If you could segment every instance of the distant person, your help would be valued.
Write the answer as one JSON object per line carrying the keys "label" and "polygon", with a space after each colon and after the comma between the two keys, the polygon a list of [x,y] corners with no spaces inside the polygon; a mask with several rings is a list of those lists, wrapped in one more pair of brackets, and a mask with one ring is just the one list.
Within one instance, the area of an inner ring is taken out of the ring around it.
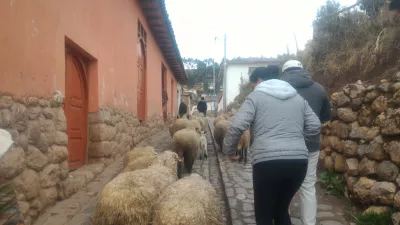
{"label": "distant person", "polygon": [[204,114],[204,116],[206,116],[207,108],[207,103],[204,99],[204,97],[201,97],[201,99],[198,103],[197,105],[197,109],[199,112]]}
{"label": "distant person", "polygon": [[[328,122],[331,118],[331,104],[328,95],[323,87],[312,79],[310,73],[305,70],[300,62],[296,60],[289,60],[284,65],[282,69],[283,73],[281,79],[289,83],[296,89],[298,94],[304,98],[318,117],[321,123]],[[316,225],[317,204],[315,184],[317,180],[317,176],[316,174],[320,148],[320,135],[315,135],[317,136],[307,138],[306,143],[309,153],[309,162],[306,176],[299,193],[301,202],[300,209],[301,218],[304,225]]]}
{"label": "distant person", "polygon": [[250,126],[251,144],[250,149],[253,171],[254,204],[256,221],[256,225],[292,225],[289,213],[289,205],[293,197],[302,184],[307,171],[308,157],[308,150],[306,146],[304,136],[311,137],[319,135],[320,131],[320,123],[318,118],[307,103],[290,84],[279,79],[279,68],[273,65],[266,67],[260,67],[254,70],[250,77],[250,83],[255,90],[250,93],[237,112],[225,136],[222,151],[235,161],[235,153],[241,136]]}
{"label": "distant person", "polygon": [[183,102],[181,102],[179,108],[179,118],[181,118],[186,115],[187,117],[187,105]]}

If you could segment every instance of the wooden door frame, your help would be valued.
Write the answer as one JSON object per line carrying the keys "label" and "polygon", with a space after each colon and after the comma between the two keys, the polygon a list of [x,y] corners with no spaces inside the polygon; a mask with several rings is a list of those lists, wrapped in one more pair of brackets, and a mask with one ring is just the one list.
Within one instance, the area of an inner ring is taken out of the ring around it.
{"label": "wooden door frame", "polygon": [[[138,44],[140,44],[144,58],[143,72],[142,76],[144,88],[143,98],[144,102],[143,101],[144,113],[144,118],[141,120],[140,118],[139,120],[144,121],[148,119],[148,113],[147,94],[147,56],[146,45],[143,39],[141,38],[138,39]],[[137,66],[139,70],[139,57],[137,65]],[[139,111],[139,104],[137,104],[137,111]],[[139,81],[138,79],[138,88],[140,88]],[[139,93],[137,89],[137,94]]]}
{"label": "wooden door frame", "polygon": [[[84,164],[85,165],[88,161],[88,155],[89,131],[88,118],[89,110],[88,112],[89,104],[89,92],[88,88],[89,88],[88,78],[89,64],[88,60],[86,60],[84,55],[70,46],[66,45],[65,48],[65,83],[67,79],[66,68],[67,57],[70,56],[72,60],[76,65],[80,71],[80,76],[83,83],[84,103],[84,122],[87,126],[83,126],[84,131],[85,145]],[[64,103],[64,107],[63,108],[66,115],[67,123],[67,137],[68,135],[68,120],[66,111],[67,104]],[[71,168],[69,162],[68,163],[71,171],[78,168]],[[67,90],[67,85],[64,89]],[[67,99],[64,100],[68,101]],[[68,153],[69,155],[69,150]]]}

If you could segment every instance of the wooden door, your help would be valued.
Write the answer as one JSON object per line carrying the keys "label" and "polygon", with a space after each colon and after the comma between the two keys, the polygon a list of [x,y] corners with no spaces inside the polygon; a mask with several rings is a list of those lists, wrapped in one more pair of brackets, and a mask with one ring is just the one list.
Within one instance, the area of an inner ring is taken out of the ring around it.
{"label": "wooden door", "polygon": [[70,169],[74,169],[78,168],[86,163],[87,153],[87,123],[88,111],[86,72],[86,68],[82,60],[68,52],[66,53],[66,79],[65,100],[65,104],[64,104],[67,122],[68,148],[69,155],[68,160]]}
{"label": "wooden door", "polygon": [[139,41],[138,44],[138,73],[137,102],[137,109],[138,119],[141,120],[145,120],[146,114],[146,95],[145,97],[146,91],[146,68],[145,51],[144,47],[141,41]]}

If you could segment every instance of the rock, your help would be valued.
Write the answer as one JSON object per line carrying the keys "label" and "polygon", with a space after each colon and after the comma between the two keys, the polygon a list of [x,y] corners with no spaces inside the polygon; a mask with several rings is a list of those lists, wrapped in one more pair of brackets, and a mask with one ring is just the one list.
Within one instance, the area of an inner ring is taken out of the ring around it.
{"label": "rock", "polygon": [[366,138],[368,141],[372,141],[378,136],[380,132],[380,128],[378,127],[372,127],[372,128],[368,130],[366,137]]}
{"label": "rock", "polygon": [[40,114],[41,114],[42,110],[40,106],[36,106],[34,107],[29,107],[27,110],[27,115],[29,119],[33,120],[37,119]]}
{"label": "rock", "polygon": [[350,159],[346,159],[346,163],[345,167],[346,171],[349,176],[357,176],[359,173],[359,163],[357,159],[355,158],[348,158]]}
{"label": "rock", "polygon": [[386,119],[386,117],[384,113],[383,113],[379,115],[378,115],[373,122],[374,125],[380,127],[384,127],[384,123]]}
{"label": "rock", "polygon": [[0,109],[0,127],[6,128],[9,127],[12,123],[13,119],[9,109]]}
{"label": "rock", "polygon": [[67,128],[66,119],[64,111],[62,108],[53,108],[54,113],[54,117],[53,122],[54,120],[55,127],[58,131],[62,131],[66,132]]}
{"label": "rock", "polygon": [[99,158],[100,157],[107,157],[111,156],[112,151],[112,147],[110,142],[106,141],[101,141],[103,142],[90,142],[89,144],[88,151],[88,155],[91,157]]}
{"label": "rock", "polygon": [[341,107],[349,105],[350,101],[350,99],[342,92],[336,92],[338,93],[333,93],[331,97],[331,101],[333,105],[337,107]]}
{"label": "rock", "polygon": [[25,111],[26,113],[26,107],[23,105],[19,103],[16,103],[11,106],[11,112],[13,120],[12,122],[13,126],[13,128],[17,129],[20,132],[24,131],[27,127],[26,120]]}
{"label": "rock", "polygon": [[90,112],[88,117],[89,123],[89,124],[96,123],[103,123],[108,124],[112,123],[112,118],[111,113],[107,110],[101,109],[97,112],[91,113]]}
{"label": "rock", "polygon": [[389,207],[381,206],[370,206],[368,209],[363,212],[363,215],[372,214],[381,214],[385,213],[389,211]]}
{"label": "rock", "polygon": [[338,152],[342,152],[344,147],[344,144],[343,143],[338,137],[334,136],[329,136],[328,138],[329,146],[338,151]]}
{"label": "rock", "polygon": [[335,158],[334,164],[335,170],[336,172],[340,172],[341,173],[345,172],[346,168],[345,163],[345,158],[341,155],[337,155]]}
{"label": "rock", "polygon": [[392,214],[392,221],[394,225],[396,224],[400,224],[400,212],[396,212]]}
{"label": "rock", "polygon": [[40,183],[42,188],[46,188],[55,186],[60,180],[60,175],[61,171],[60,170],[60,166],[57,164],[49,164],[41,171],[39,175],[40,179]]}
{"label": "rock", "polygon": [[24,216],[28,213],[30,206],[28,202],[24,201],[18,201],[18,205],[19,209],[23,216]]}
{"label": "rock", "polygon": [[359,165],[359,169],[361,177],[362,176],[367,176],[374,175],[377,173],[378,165],[379,165],[378,162],[374,161],[375,160],[370,160],[366,157],[364,157],[361,161]]}
{"label": "rock", "polygon": [[378,160],[380,161],[388,158],[387,154],[385,154],[383,147],[383,141],[381,136],[377,136],[369,145],[367,149],[366,155],[370,158],[373,159]]}
{"label": "rock", "polygon": [[39,195],[38,194],[40,190],[40,186],[39,177],[37,173],[33,170],[29,169],[25,169],[22,173],[13,180],[13,185],[15,189],[16,193],[23,193],[27,201],[34,198]]}
{"label": "rock", "polygon": [[38,143],[38,142],[40,138],[41,132],[40,125],[38,121],[28,121],[27,124],[27,135],[29,144],[34,144]]}
{"label": "rock", "polygon": [[78,176],[69,175],[66,180],[62,181],[62,190],[63,188],[62,194],[62,198],[68,198],[75,193],[80,189],[84,187],[86,183],[86,179],[85,176],[82,175]]}
{"label": "rock", "polygon": [[339,121],[340,120],[336,120],[332,122],[331,122],[330,126],[332,131],[332,134],[338,136],[340,138],[344,139],[348,138],[350,131],[349,127],[348,125],[344,123]]}
{"label": "rock", "polygon": [[388,181],[395,181],[399,174],[399,172],[398,167],[389,161],[384,161],[380,163],[377,169],[377,174],[380,179]]}
{"label": "rock", "polygon": [[363,144],[362,145],[358,145],[357,150],[357,152],[358,156],[362,157],[366,154],[368,146],[369,145]]}
{"label": "rock", "polygon": [[49,107],[47,107],[43,109],[43,114],[46,119],[53,119],[54,117],[54,111]]}
{"label": "rock", "polygon": [[400,134],[400,109],[396,109],[396,110],[389,112],[381,127],[382,129],[382,134],[385,135],[389,136],[398,135]]}
{"label": "rock", "polygon": [[28,145],[29,147],[28,140],[28,139],[26,135],[24,134],[20,134],[18,137],[17,141],[16,139],[16,143],[20,148],[21,146],[24,150],[28,150]]}
{"label": "rock", "polygon": [[63,180],[67,178],[69,171],[69,165],[67,160],[62,161],[59,165],[60,167],[60,178]]}
{"label": "rock", "polygon": [[[400,91],[398,90],[393,96],[389,103],[396,104],[394,105],[399,105],[400,103]],[[400,88],[400,83],[398,83],[399,85]]]}
{"label": "rock", "polygon": [[25,165],[25,153],[23,149],[19,147],[15,147],[11,149],[0,158],[0,177],[9,179],[14,177],[21,173],[24,171]]}
{"label": "rock", "polygon": [[363,140],[367,139],[367,133],[368,133],[370,129],[367,127],[358,127],[353,129],[352,129],[349,136],[350,138],[356,140],[361,139],[365,139]]}
{"label": "rock", "polygon": [[49,150],[47,153],[47,157],[50,163],[51,163],[55,164],[60,163],[68,158],[68,151],[66,147],[65,146],[61,146],[53,145]]}
{"label": "rock", "polygon": [[25,104],[28,106],[38,106],[39,104],[39,99],[36,97],[31,97],[33,96],[29,97],[25,99],[24,100]]}
{"label": "rock", "polygon": [[386,143],[383,145],[385,152],[389,154],[390,156],[391,161],[392,161],[397,164],[400,164],[400,142],[398,141],[392,141],[388,143]]}
{"label": "rock", "polygon": [[386,205],[392,205],[394,202],[394,196],[396,192],[396,188],[395,184],[388,182],[376,182],[371,189],[371,198],[373,202]]}
{"label": "rock", "polygon": [[105,141],[111,141],[115,136],[116,135],[116,131],[115,127],[109,126],[105,124],[98,123],[96,124],[91,124],[89,127],[89,140],[94,142]]}
{"label": "rock", "polygon": [[343,121],[349,123],[351,123],[357,120],[357,113],[352,111],[352,109],[350,108],[340,108],[337,110],[338,116],[338,118]]}
{"label": "rock", "polygon": [[334,164],[333,160],[331,156],[326,156],[324,160],[324,168],[331,172],[334,171]]}
{"label": "rock", "polygon": [[375,180],[372,180],[365,177],[361,177],[355,184],[353,190],[353,192],[356,198],[360,201],[366,203],[371,201],[370,193],[373,186],[376,182]]}
{"label": "rock", "polygon": [[36,171],[39,171],[43,169],[46,164],[47,166],[48,161],[47,158],[40,150],[33,146],[29,146],[28,149],[26,159],[26,166]]}
{"label": "rock", "polygon": [[13,100],[11,96],[1,96],[0,99],[0,109],[4,109],[9,108],[12,106],[13,102]]}
{"label": "rock", "polygon": [[371,106],[371,109],[378,113],[382,113],[386,111],[387,109],[387,101],[385,97],[384,96],[380,96],[374,100]]}
{"label": "rock", "polygon": [[346,182],[347,186],[352,193],[354,189],[354,186],[356,183],[358,179],[355,177],[348,176],[346,179]]}
{"label": "rock", "polygon": [[56,201],[58,197],[57,187],[51,187],[49,188],[43,189],[41,190],[39,196],[41,204],[42,202],[43,207],[50,206],[48,205],[53,205]]}
{"label": "rock", "polygon": [[360,98],[354,98],[356,99],[352,99],[351,103],[350,107],[351,105],[352,110],[356,110],[356,111],[360,109],[362,106],[362,99]]}
{"label": "rock", "polygon": [[364,93],[366,90],[366,89],[363,85],[359,84],[347,84],[343,89],[344,93],[350,97],[351,99],[363,97]]}
{"label": "rock", "polygon": [[377,89],[380,91],[384,92],[388,92],[389,90],[390,83],[386,82],[383,83],[379,85],[378,85]]}
{"label": "rock", "polygon": [[373,116],[371,114],[371,110],[368,108],[364,106],[359,110],[358,121],[361,127],[362,126],[370,126],[373,120]]}
{"label": "rock", "polygon": [[356,156],[357,154],[357,152],[358,146],[356,142],[349,140],[345,140],[347,141],[343,141],[344,146],[343,149],[343,153],[348,156]]}
{"label": "rock", "polygon": [[50,107],[50,102],[47,100],[43,99],[39,99],[39,105],[42,107]]}
{"label": "rock", "polygon": [[368,92],[367,92],[364,98],[364,102],[367,103],[371,103],[378,97],[379,93],[377,90],[373,90]]}
{"label": "rock", "polygon": [[62,131],[56,131],[54,137],[54,144],[63,146],[67,146],[68,142],[68,137],[66,133]]}

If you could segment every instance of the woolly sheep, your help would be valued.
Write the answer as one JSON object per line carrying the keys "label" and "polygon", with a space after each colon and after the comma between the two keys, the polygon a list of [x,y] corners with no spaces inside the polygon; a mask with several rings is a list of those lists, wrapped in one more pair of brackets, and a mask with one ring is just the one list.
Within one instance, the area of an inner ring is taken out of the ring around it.
{"label": "woolly sheep", "polygon": [[189,128],[195,130],[200,136],[201,130],[201,126],[197,120],[178,119],[177,119],[174,123],[172,129],[172,136],[178,131],[182,129]]}
{"label": "woolly sheep", "polygon": [[141,156],[148,155],[156,155],[156,153],[154,147],[150,146],[146,146],[148,147],[137,147],[130,151],[125,154],[123,161],[123,166],[126,167],[129,163],[130,162]]}
{"label": "woolly sheep", "polygon": [[[200,138],[198,134],[193,130],[188,128],[186,128],[176,132],[173,137],[172,143],[172,147],[173,151],[177,153],[181,161],[183,160],[184,167],[185,167],[188,173],[192,173],[192,168],[198,152],[200,145]],[[182,164],[180,163],[178,167],[179,167],[178,172],[178,177],[181,178],[182,176]]]}
{"label": "woolly sheep", "polygon": [[222,148],[222,146],[225,134],[227,131],[228,127],[230,123],[229,121],[225,120],[220,120],[215,126],[214,131],[214,135],[215,139],[221,150]]}
{"label": "woolly sheep", "polygon": [[248,162],[247,161],[247,155],[250,144],[250,131],[248,130],[247,129],[241,137],[238,146],[236,155],[239,155],[240,157],[239,161],[244,160],[244,163]]}
{"label": "woolly sheep", "polygon": [[178,179],[166,166],[154,165],[146,169],[138,170],[131,172],[123,173],[119,175],[111,181],[103,188],[99,194],[95,211],[93,215],[93,224],[100,225],[114,225],[137,224],[149,224],[151,221],[152,213],[154,204],[165,188]]}
{"label": "woolly sheep", "polygon": [[180,161],[178,154],[169,150],[165,150],[165,151],[158,155],[157,156],[157,161],[156,159],[153,163],[153,165],[161,165],[166,167],[170,169],[176,176],[177,174],[178,164]]}
{"label": "woolly sheep", "polygon": [[192,175],[179,180],[175,182],[165,189],[154,205],[152,225],[179,225],[183,224],[188,225],[223,225],[223,220],[218,198],[215,190],[210,183],[197,174],[192,174]]}
{"label": "woolly sheep", "polygon": [[214,127],[220,120],[226,120],[226,119],[223,115],[219,115],[221,116],[216,117],[213,122]]}
{"label": "woolly sheep", "polygon": [[208,158],[207,141],[206,137],[205,136],[204,131],[203,131],[201,136],[200,137],[200,146],[198,154],[199,159],[201,160],[204,158],[202,157],[207,158]]}
{"label": "woolly sheep", "polygon": [[147,168],[153,164],[153,162],[157,160],[157,156],[155,155],[150,154],[148,155],[143,155],[136,158],[129,162],[126,167],[125,167],[123,172],[128,172]]}

